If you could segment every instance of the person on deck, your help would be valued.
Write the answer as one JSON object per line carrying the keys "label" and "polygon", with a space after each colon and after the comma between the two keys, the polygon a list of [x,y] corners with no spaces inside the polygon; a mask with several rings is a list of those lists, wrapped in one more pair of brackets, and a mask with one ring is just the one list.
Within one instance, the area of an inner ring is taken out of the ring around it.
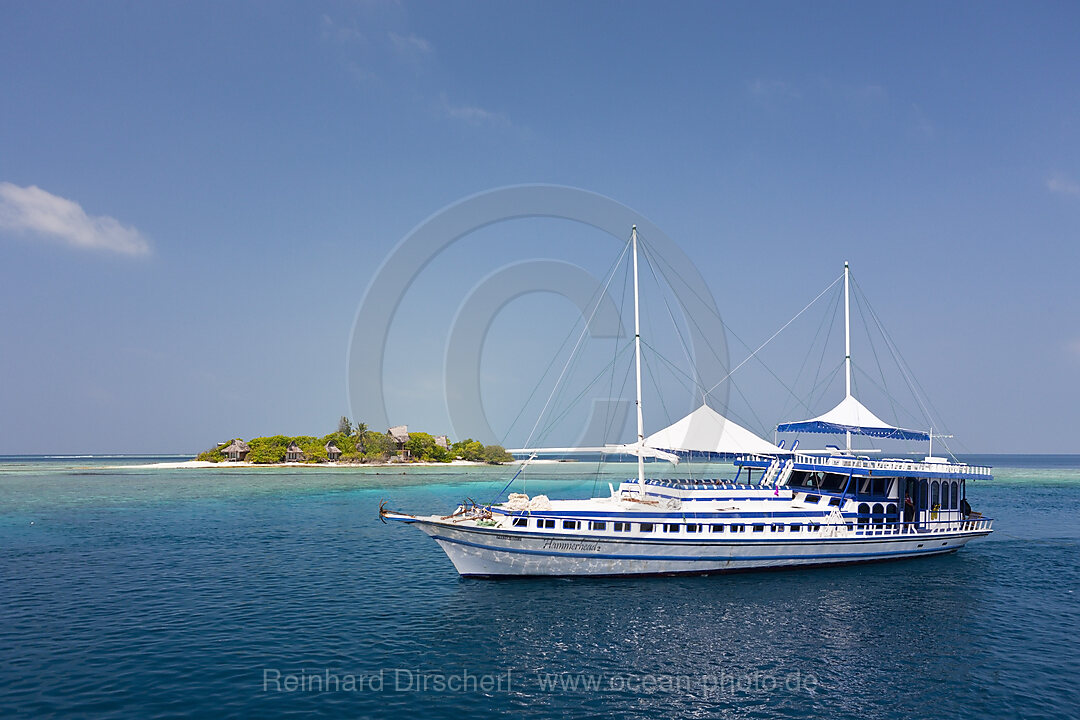
{"label": "person on deck", "polygon": [[904,519],[909,532],[913,521],[915,516],[915,506],[909,494],[905,493],[904,506]]}

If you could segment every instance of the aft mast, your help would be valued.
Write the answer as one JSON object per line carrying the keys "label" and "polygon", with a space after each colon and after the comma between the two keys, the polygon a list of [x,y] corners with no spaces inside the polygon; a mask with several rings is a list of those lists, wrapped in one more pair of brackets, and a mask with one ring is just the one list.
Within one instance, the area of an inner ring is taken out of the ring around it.
{"label": "aft mast", "polygon": [[[846,394],[845,398],[851,398],[851,361],[850,338],[850,319],[849,296],[849,264],[845,260],[844,267],[844,292],[845,314],[845,380]],[[852,448],[851,443],[851,431],[846,431],[846,450],[850,453]]]}
{"label": "aft mast", "polygon": [[636,380],[636,404],[638,457],[638,475],[639,497],[644,500],[646,495],[644,471],[644,436],[642,404],[641,346],[640,331],[638,270],[637,234],[636,224],[632,228],[632,239],[634,294],[635,350]]}

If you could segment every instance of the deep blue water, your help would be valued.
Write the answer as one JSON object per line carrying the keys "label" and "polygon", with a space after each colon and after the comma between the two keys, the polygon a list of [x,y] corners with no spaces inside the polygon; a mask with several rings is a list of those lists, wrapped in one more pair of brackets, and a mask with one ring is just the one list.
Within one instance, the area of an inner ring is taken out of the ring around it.
{"label": "deep blue water", "polygon": [[[422,512],[449,509],[466,495],[485,500],[506,481],[506,468],[415,470],[151,470],[133,466],[147,461],[87,459],[7,458],[0,465],[0,717],[276,717],[290,715],[429,718],[511,714],[521,717],[589,717],[1058,718],[1075,716],[1080,703],[1077,629],[1080,625],[1080,457],[996,457],[996,478],[968,490],[973,507],[997,518],[996,534],[951,556],[845,568],[683,578],[483,581],[460,579],[436,544],[412,528],[378,522],[379,501]],[[574,464],[529,469],[525,491],[577,496],[606,491],[625,471]],[[318,691],[312,676],[336,676],[339,689]],[[308,689],[286,690],[290,677],[303,679]]]}

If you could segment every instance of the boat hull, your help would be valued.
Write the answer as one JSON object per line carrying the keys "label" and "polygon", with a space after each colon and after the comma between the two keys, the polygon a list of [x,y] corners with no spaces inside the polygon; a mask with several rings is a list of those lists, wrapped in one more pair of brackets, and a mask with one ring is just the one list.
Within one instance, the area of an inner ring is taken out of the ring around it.
{"label": "boat hull", "polygon": [[988,535],[990,531],[835,537],[809,537],[797,540],[764,539],[663,541],[599,536],[577,537],[511,532],[418,521],[416,525],[439,544],[462,576],[478,577],[525,576],[604,576],[702,574],[875,562],[945,554],[957,551],[973,538]]}

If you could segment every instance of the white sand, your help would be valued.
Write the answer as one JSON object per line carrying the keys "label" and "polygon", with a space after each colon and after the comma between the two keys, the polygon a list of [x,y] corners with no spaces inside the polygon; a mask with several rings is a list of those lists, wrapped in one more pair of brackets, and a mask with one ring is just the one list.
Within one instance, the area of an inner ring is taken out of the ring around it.
{"label": "white sand", "polygon": [[290,468],[302,469],[306,468],[321,469],[351,469],[397,467],[401,468],[418,467],[473,466],[480,466],[486,463],[461,460],[454,460],[448,463],[438,462],[430,462],[346,463],[254,463],[243,461],[217,463],[208,461],[189,460],[191,461],[153,463],[137,465],[109,465],[107,469],[190,469],[225,468]]}

